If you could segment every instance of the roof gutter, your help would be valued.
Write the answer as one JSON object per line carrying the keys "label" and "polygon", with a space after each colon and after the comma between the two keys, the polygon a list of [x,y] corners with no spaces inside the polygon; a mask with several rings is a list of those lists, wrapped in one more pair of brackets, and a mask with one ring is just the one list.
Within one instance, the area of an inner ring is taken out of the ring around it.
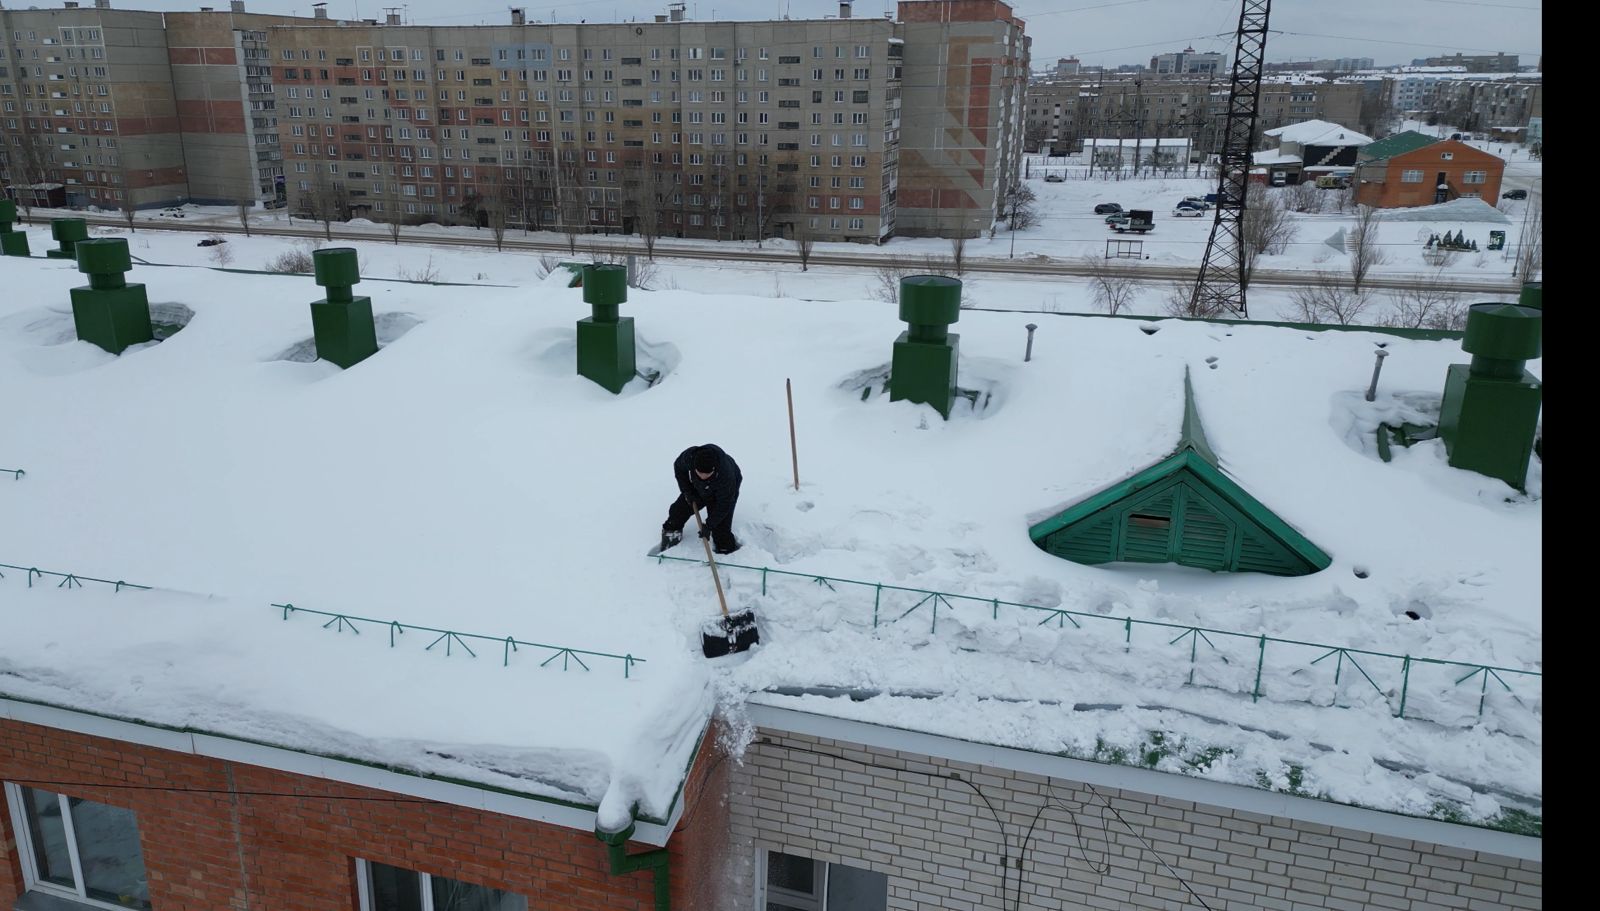
{"label": "roof gutter", "polygon": [[652,872],[654,883],[654,911],[671,911],[669,851],[664,847],[635,854],[626,853],[626,844],[636,829],[631,820],[626,828],[618,832],[605,832],[597,826],[594,835],[607,846],[611,875],[624,875],[645,871]]}

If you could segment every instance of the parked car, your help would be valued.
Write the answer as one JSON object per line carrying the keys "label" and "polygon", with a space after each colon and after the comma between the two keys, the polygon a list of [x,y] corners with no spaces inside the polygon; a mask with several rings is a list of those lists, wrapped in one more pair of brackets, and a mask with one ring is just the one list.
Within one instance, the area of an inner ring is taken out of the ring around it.
{"label": "parked car", "polygon": [[1094,210],[1095,214],[1100,214],[1102,215],[1122,212],[1123,210],[1120,204],[1112,203],[1103,203],[1095,206]]}
{"label": "parked car", "polygon": [[[1195,196],[1186,196],[1179,204],[1180,206],[1187,204],[1203,209],[1209,209],[1212,201],[1208,198]],[[1209,194],[1213,196],[1216,194]]]}
{"label": "parked car", "polygon": [[1196,208],[1183,206],[1181,205],[1173,210],[1172,215],[1178,217],[1200,217],[1204,214],[1203,210]]}
{"label": "parked car", "polygon": [[1208,193],[1203,197],[1203,201],[1209,204],[1216,204],[1219,200],[1219,194],[1215,193]]}
{"label": "parked car", "polygon": [[1128,232],[1143,234],[1153,230],[1153,213],[1149,210],[1129,210],[1127,220],[1111,224],[1111,229],[1119,233]]}
{"label": "parked car", "polygon": [[1513,189],[1502,194],[1502,199],[1510,199],[1521,200],[1528,198],[1528,191],[1525,189]]}
{"label": "parked car", "polygon": [[1184,199],[1177,203],[1175,208],[1187,209],[1191,209],[1204,212],[1210,205],[1188,199]]}
{"label": "parked car", "polygon": [[1044,182],[1064,182],[1064,176],[1059,174],[1047,174],[1044,178]]}

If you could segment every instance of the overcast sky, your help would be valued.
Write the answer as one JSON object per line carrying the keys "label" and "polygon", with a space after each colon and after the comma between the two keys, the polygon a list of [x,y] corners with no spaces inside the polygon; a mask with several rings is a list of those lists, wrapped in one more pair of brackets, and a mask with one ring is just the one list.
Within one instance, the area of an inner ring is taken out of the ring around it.
{"label": "overcast sky", "polygon": [[[1268,62],[1339,57],[1372,57],[1379,65],[1408,63],[1414,58],[1453,53],[1481,54],[1502,51],[1523,56],[1523,64],[1535,64],[1542,47],[1540,0],[1278,0],[1273,5],[1267,48]],[[1148,61],[1151,55],[1186,47],[1231,53],[1241,0],[1014,0],[1013,7],[1027,22],[1037,69],[1062,56],[1078,56],[1084,63],[1113,65]],[[423,24],[507,23],[509,6],[524,5],[531,20],[614,21],[649,17],[666,9],[667,0],[501,0],[411,0],[403,9],[407,21]],[[691,19],[722,19],[813,18],[837,14],[837,0],[690,0],[688,7]],[[164,9],[226,8],[226,0],[112,0],[117,8]],[[328,9],[332,18],[379,17],[387,0],[329,0]],[[251,11],[310,14],[311,0],[246,0]],[[855,16],[879,16],[895,7],[886,0],[856,0]],[[5,0],[13,8],[25,7],[27,0]],[[40,6],[59,6],[59,2],[36,2]]]}

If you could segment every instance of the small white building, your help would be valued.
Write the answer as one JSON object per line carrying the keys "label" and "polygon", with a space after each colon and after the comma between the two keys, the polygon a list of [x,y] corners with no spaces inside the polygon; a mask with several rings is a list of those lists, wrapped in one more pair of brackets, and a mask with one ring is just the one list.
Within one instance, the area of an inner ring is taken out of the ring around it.
{"label": "small white building", "polygon": [[1153,138],[1085,139],[1080,159],[1085,164],[1093,163],[1095,167],[1117,168],[1182,169],[1190,162],[1191,139],[1181,138]]}

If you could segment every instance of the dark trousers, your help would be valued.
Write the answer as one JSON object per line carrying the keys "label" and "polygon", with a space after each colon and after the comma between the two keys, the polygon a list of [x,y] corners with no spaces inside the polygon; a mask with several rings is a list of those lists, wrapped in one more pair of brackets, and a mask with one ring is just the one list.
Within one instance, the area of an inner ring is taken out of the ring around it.
{"label": "dark trousers", "polygon": [[[720,552],[731,552],[739,547],[731,531],[731,525],[737,498],[732,501],[728,503],[724,514],[726,519],[718,525],[710,527],[713,547]],[[673,532],[682,531],[692,518],[693,512],[684,496],[681,494],[670,506],[667,519],[663,526],[663,532]]]}

